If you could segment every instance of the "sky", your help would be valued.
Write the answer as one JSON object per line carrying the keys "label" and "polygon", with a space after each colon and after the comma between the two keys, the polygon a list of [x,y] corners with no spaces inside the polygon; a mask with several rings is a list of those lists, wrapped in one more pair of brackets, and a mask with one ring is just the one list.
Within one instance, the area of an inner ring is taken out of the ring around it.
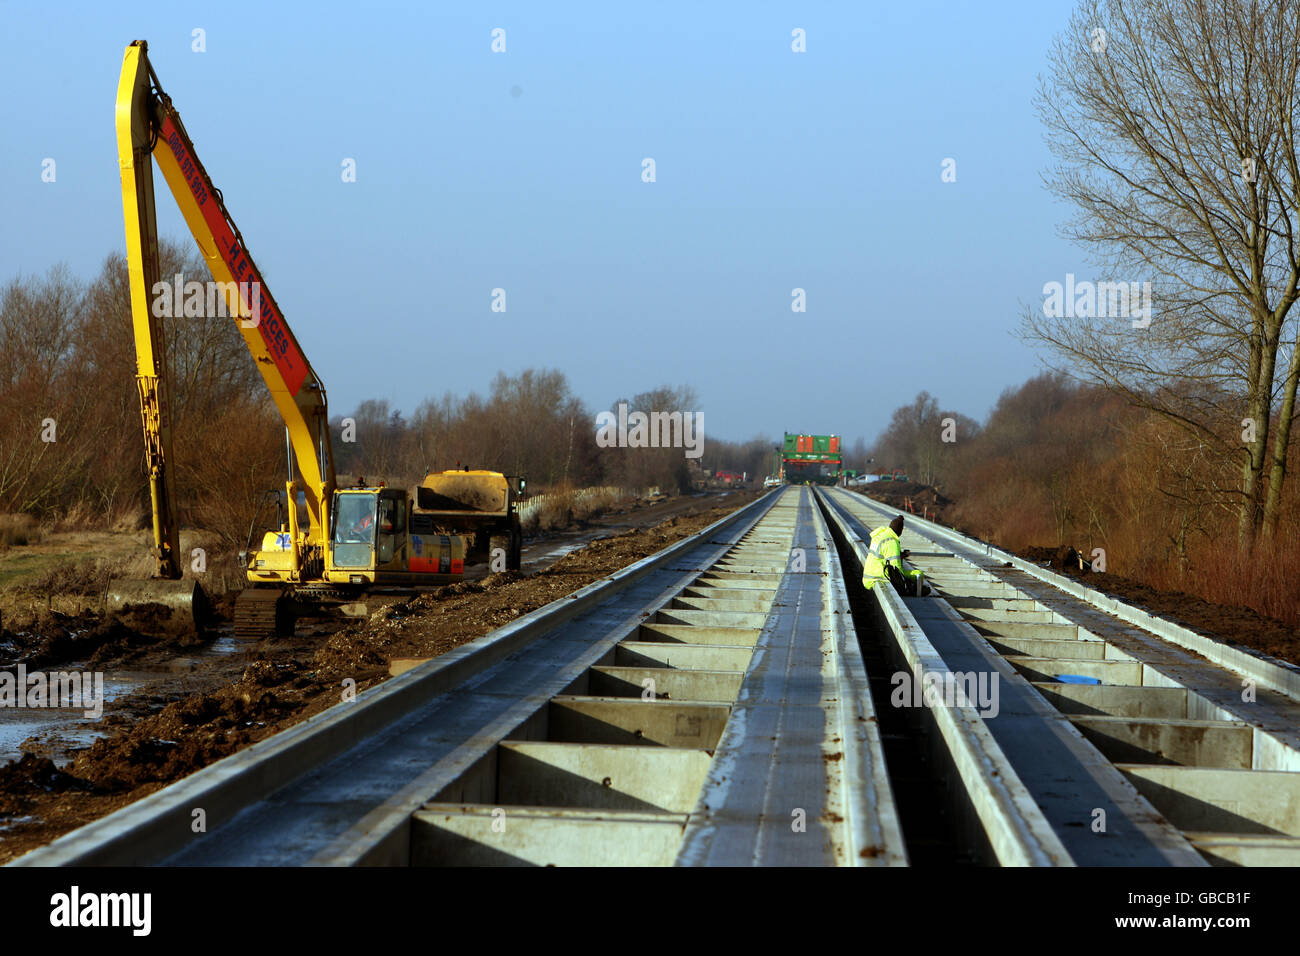
{"label": "sky", "polygon": [[[1001,392],[1042,370],[1042,357],[1015,337],[1024,304],[1041,301],[1043,284],[1085,269],[1082,253],[1057,235],[1066,210],[1041,185],[1050,158],[1032,101],[1052,37],[1065,28],[1074,0],[1019,0],[1001,3],[337,3],[34,3],[0,0],[6,96],[0,97],[0,283],[62,263],[87,279],[125,242],[112,113],[124,47],[146,38],[152,62],[284,314],[329,392],[331,415],[345,414],[366,398],[384,399],[408,414],[426,397],[486,391],[495,373],[558,368],[594,412],[659,385],[693,386],[708,436],[731,440],[800,431],[874,439],[897,407],[926,389],[945,407],[983,420]],[[193,244],[159,173],[159,232]],[[792,312],[793,289],[804,289],[806,312]],[[492,312],[493,289],[505,289],[505,312]],[[505,52],[493,52],[493,30],[504,30]],[[645,159],[654,159],[654,182],[644,182]],[[345,161],[355,162],[355,182],[344,182]],[[54,182],[41,179],[53,158]]]}

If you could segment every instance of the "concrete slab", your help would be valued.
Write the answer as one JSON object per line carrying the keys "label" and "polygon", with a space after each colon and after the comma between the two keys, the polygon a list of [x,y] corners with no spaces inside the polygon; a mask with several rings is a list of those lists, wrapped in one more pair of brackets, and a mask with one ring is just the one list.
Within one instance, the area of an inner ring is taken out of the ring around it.
{"label": "concrete slab", "polygon": [[1099,678],[1103,684],[1142,686],[1143,666],[1140,662],[1103,660],[1064,659],[1025,657],[1007,657],[1007,661],[1028,679],[1035,682],[1049,680],[1063,674]]}
{"label": "concrete slab", "polygon": [[1241,770],[1119,764],[1119,768],[1165,817],[1184,831],[1212,831],[1226,833],[1266,833],[1300,836],[1300,774],[1282,771]]}
{"label": "concrete slab", "polygon": [[1186,766],[1250,769],[1252,765],[1253,730],[1246,724],[1237,722],[1117,717],[1097,717],[1075,716],[1071,720],[1107,758],[1117,763],[1169,763]]}
{"label": "concrete slab", "polygon": [[628,667],[665,667],[679,669],[697,669],[742,672],[747,668],[753,653],[753,646],[729,646],[705,644],[673,644],[665,642],[642,642],[624,641],[615,648],[614,665]]}
{"label": "concrete slab", "polygon": [[734,700],[743,676],[741,671],[678,670],[660,667],[637,667],[600,666],[591,668],[587,693],[594,696],[633,697],[651,696],[655,699],[704,701],[729,703]]}
{"label": "concrete slab", "polygon": [[766,614],[773,598],[761,595],[746,599],[687,596],[675,598],[667,606],[672,609],[689,609],[709,611],[753,613]]}
{"label": "concrete slab", "polygon": [[775,590],[782,577],[782,573],[736,572],[723,572],[712,570],[706,572],[696,579],[696,584],[734,588],[755,588],[765,590]]}
{"label": "concrete slab", "polygon": [[714,644],[738,646],[747,645],[752,647],[758,639],[762,628],[749,628],[658,624],[643,624],[636,630],[636,640],[650,642]]}
{"label": "concrete slab", "polygon": [[925,580],[945,598],[954,597],[1001,599],[1015,598],[1019,592],[1004,584],[976,582],[969,583],[955,582],[942,583],[933,578],[927,572]]}
{"label": "concrete slab", "polygon": [[1022,612],[1040,610],[1040,606],[1036,601],[1021,597],[1010,598],[973,596],[964,593],[946,596],[949,605],[962,611],[969,609],[986,609]]}
{"label": "concrete slab", "polygon": [[1000,636],[1047,640],[1078,640],[1083,638],[1078,625],[1057,623],[1032,623],[1026,624],[1007,621],[976,621],[969,622],[976,632],[988,636]]}
{"label": "concrete slab", "polygon": [[1056,616],[1053,612],[1044,610],[1008,610],[979,607],[963,607],[958,609],[963,617],[974,621],[1015,624],[1049,624],[1058,622]]}
{"label": "concrete slab", "polygon": [[686,813],[692,808],[713,756],[708,751],[630,746],[533,742],[502,742],[498,748],[498,789],[495,804],[677,812]]}
{"label": "concrete slab", "polygon": [[1036,682],[1032,685],[1055,707],[1063,713],[1085,715],[1089,714],[1136,718],[1168,718],[1181,719],[1188,717],[1188,691],[1184,688],[1148,687],[1137,686],[1064,684],[1057,682]]}
{"label": "concrete slab", "polygon": [[719,703],[687,702],[625,698],[557,696],[548,705],[547,740],[557,742],[658,746],[710,750],[715,747],[731,711],[730,705]]}
{"label": "concrete slab", "polygon": [[1071,640],[1043,640],[990,635],[987,639],[998,652],[1007,656],[1017,656],[1035,658],[1053,658],[1083,660],[1102,660],[1106,658],[1107,647],[1103,642]]}
{"label": "concrete slab", "polygon": [[1258,866],[1295,867],[1300,866],[1300,837],[1268,835],[1201,833],[1189,833],[1189,837],[1198,851],[1215,866]]}
{"label": "concrete slab", "polygon": [[411,830],[411,866],[671,866],[688,817],[684,814],[578,810],[559,808],[493,807],[430,803],[413,815]]}
{"label": "concrete slab", "polygon": [[762,627],[766,619],[766,613],[757,613],[693,610],[688,609],[668,609],[657,612],[653,619],[654,624],[680,624],[705,627],[711,626],[734,627]]}
{"label": "concrete slab", "polygon": [[713,587],[706,585],[686,587],[682,592],[683,596],[728,600],[765,601],[769,604],[775,592],[773,589]]}

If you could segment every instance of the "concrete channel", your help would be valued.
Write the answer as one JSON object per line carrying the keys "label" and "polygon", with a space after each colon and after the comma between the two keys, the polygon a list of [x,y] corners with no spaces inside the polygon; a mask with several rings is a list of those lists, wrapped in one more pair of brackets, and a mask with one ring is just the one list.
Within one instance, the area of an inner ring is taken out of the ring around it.
{"label": "concrete channel", "polygon": [[846,631],[842,579],[832,541],[808,490],[791,489],[725,556],[628,632],[596,665],[538,712],[533,742],[502,741],[495,754],[452,783],[413,816],[411,863],[474,865],[512,862],[633,865],[902,864],[905,858],[863,674]]}
{"label": "concrete channel", "polygon": [[[937,593],[932,598],[900,598],[891,592],[880,597],[908,661],[932,648],[937,656],[923,666],[933,673],[962,675],[965,687],[997,687],[996,707],[984,707],[983,723],[1004,762],[999,775],[1025,789],[1071,862],[1092,865],[1297,865],[1300,853],[1300,701],[1284,691],[1297,686],[1295,669],[1284,663],[1216,647],[1208,638],[1153,618],[1151,630],[1141,626],[1149,616],[1027,562],[932,523],[908,515],[902,543]],[[823,493],[823,501],[846,536],[861,538],[897,513],[859,495],[836,489]],[[998,827],[1020,828],[1028,821],[1000,818],[975,804],[972,808],[992,845],[1005,838]],[[976,791],[963,777],[962,791],[974,802]],[[955,754],[956,743],[943,731],[944,744]],[[936,707],[933,719],[937,724],[948,707]]]}
{"label": "concrete channel", "polygon": [[[439,658],[426,662],[357,697],[22,857],[12,865],[435,865],[904,864],[906,859],[866,682],[851,628],[838,556],[811,489],[780,489],[682,542]],[[198,808],[206,815],[207,831],[195,834],[192,822]]]}
{"label": "concrete channel", "polygon": [[[1212,643],[937,525],[909,517],[903,542],[937,593],[904,599],[891,588],[859,589],[866,537],[894,513],[859,494],[807,487],[779,489],[683,541],[439,658],[417,664],[379,686],[31,853],[10,865],[908,865],[911,845],[931,853],[932,833],[904,829],[882,743],[881,716],[907,734],[890,733],[890,751],[925,772],[902,771],[909,795],[943,803],[942,833],[956,860],[1019,866],[1295,865],[1300,859],[1300,685],[1289,665],[1202,645]],[[196,834],[191,822],[201,808],[209,825]]]}

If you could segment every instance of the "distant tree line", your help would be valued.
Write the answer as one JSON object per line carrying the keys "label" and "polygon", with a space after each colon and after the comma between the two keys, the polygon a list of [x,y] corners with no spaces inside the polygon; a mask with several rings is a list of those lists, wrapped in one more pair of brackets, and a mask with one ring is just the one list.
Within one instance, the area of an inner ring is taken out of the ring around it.
{"label": "distant tree line", "polygon": [[[940,412],[937,399],[924,392],[898,410],[871,448],[872,469],[899,469],[955,501],[947,517],[963,530],[1006,547],[1072,545],[1087,557],[1097,548],[1105,552],[1105,568],[1159,587],[1177,587],[1218,601],[1245,605],[1285,620],[1300,622],[1300,592],[1294,583],[1300,571],[1300,541],[1290,534],[1241,546],[1237,535],[1240,499],[1240,470],[1236,459],[1187,431],[1160,412],[1105,387],[1080,383],[1059,372],[1047,372],[1005,391],[982,424],[955,412]],[[1280,526],[1294,529],[1300,519],[1300,493],[1290,483],[1277,500]],[[1227,434],[1242,427],[1231,411],[1209,424]],[[1292,447],[1290,468],[1300,465],[1300,453]]]}
{"label": "distant tree line", "polygon": [[[89,282],[58,265],[42,276],[17,276],[0,288],[0,513],[25,513],[70,524],[141,526],[148,508],[126,259],[115,252]],[[700,477],[681,448],[597,447],[594,411],[573,395],[563,371],[529,368],[515,375],[498,373],[483,394],[430,396],[408,416],[383,400],[365,400],[354,411],[331,415],[336,468],[340,475],[404,483],[418,481],[427,471],[463,467],[492,469],[528,477],[532,489],[610,485],[639,489],[656,486],[669,493],[688,490]],[[218,531],[231,541],[242,541],[265,490],[283,487],[286,466],[283,424],[232,319],[204,311],[203,315],[162,319],[170,370],[170,404],[174,449],[170,473],[182,522]],[[698,463],[705,469],[743,471],[760,477],[772,452],[766,438],[735,444],[706,436]],[[633,410],[693,413],[700,407],[692,388],[665,386],[615,400]],[[169,241],[160,247],[162,276],[204,281],[211,279],[200,257]]]}

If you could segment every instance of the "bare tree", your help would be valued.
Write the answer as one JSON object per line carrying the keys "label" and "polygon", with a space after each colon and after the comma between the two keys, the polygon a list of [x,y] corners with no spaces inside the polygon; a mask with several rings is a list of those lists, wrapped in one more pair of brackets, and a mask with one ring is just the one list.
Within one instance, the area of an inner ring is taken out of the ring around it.
{"label": "bare tree", "polygon": [[[890,424],[878,439],[871,456],[883,469],[903,468],[913,480],[932,486],[949,477],[953,466],[954,448],[959,441],[968,441],[979,432],[980,426],[975,420],[959,412],[941,410],[937,398],[922,390],[910,404],[899,407],[894,411]],[[867,456],[855,447],[855,452],[861,459]]]}
{"label": "bare tree", "polygon": [[[676,491],[688,490],[691,483],[690,469],[683,447],[622,447],[604,449],[605,473],[614,481],[628,488],[644,488],[655,486]],[[694,421],[691,417],[699,407],[698,396],[691,386],[665,386],[636,395],[629,401],[621,398],[612,404],[611,413],[616,415],[619,404],[626,404],[628,416],[637,411],[645,414],[662,413],[679,415],[682,423],[681,438],[685,438],[685,426]],[[703,435],[694,435],[695,440],[703,440]]]}
{"label": "bare tree", "polygon": [[84,427],[86,409],[93,407],[93,398],[77,379],[74,368],[77,331],[85,312],[86,287],[63,266],[54,266],[43,278],[19,277],[9,282],[0,293],[0,506],[15,511],[50,512],[77,490],[96,448],[92,429]]}
{"label": "bare tree", "polygon": [[[1178,424],[1215,455],[1239,463],[1238,536],[1242,544],[1275,531],[1280,511],[1300,367],[1292,308],[1300,292],[1300,169],[1297,165],[1297,76],[1300,69],[1300,5],[1290,0],[1085,0],[1052,48],[1050,74],[1041,84],[1038,105],[1057,164],[1047,177],[1048,187],[1077,210],[1064,231],[1110,272],[1106,289],[1092,287],[1062,310],[1029,308],[1024,323],[1026,336],[1051,346],[1085,378],[1107,386]],[[1151,291],[1154,315],[1130,307],[1134,281]]]}

